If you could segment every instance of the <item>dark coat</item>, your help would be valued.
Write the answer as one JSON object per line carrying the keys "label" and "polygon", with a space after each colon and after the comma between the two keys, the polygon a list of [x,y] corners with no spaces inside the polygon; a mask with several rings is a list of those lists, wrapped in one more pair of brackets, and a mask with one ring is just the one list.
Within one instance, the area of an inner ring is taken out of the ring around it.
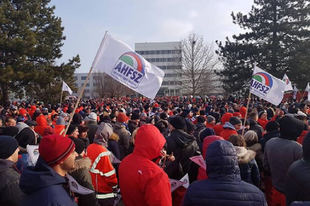
{"label": "dark coat", "polygon": [[130,133],[132,134],[135,129],[138,128],[138,123],[134,122],[136,121],[129,120],[128,123],[128,128]]}
{"label": "dark coat", "polygon": [[7,160],[0,159],[0,205],[7,206],[16,206],[20,205],[23,199],[24,195],[22,191],[20,190],[19,185],[20,174],[19,174],[14,165],[14,162]]}
{"label": "dark coat", "polygon": [[271,138],[278,137],[280,136],[280,132],[277,128],[277,130],[274,130],[269,132],[265,134],[264,134],[263,138],[258,141],[261,143],[262,148],[262,152],[264,152],[265,145],[267,141],[271,139]]}
{"label": "dark coat", "polygon": [[259,141],[262,137],[263,131],[264,131],[262,127],[262,126],[259,125],[256,121],[249,119],[250,125],[249,131],[250,130],[252,130],[256,132],[258,136]]}
{"label": "dark coat", "polygon": [[241,180],[236,151],[230,142],[220,140],[212,143],[208,148],[206,157],[207,171],[208,179],[194,182],[188,188],[183,201],[183,206],[218,206],[216,205],[225,206],[267,206],[267,204],[263,193],[258,188],[251,184],[245,182]]}
{"label": "dark coat", "polygon": [[286,176],[285,185],[285,189],[286,201],[287,205],[289,205],[294,201],[310,201],[310,162],[309,162],[302,159],[293,163],[290,167]]}
{"label": "dark coat", "polygon": [[203,123],[199,122],[196,124],[196,128],[193,134],[196,139],[200,149],[202,148],[202,142],[200,140],[199,136],[202,130],[206,128],[206,125]]}
{"label": "dark coat", "polygon": [[[70,175],[82,186],[94,191],[94,188],[92,184],[92,179],[89,170],[91,166],[91,160],[87,157],[83,158],[76,159],[75,166],[74,170],[70,171],[69,172]],[[97,205],[97,201],[96,197],[95,192],[94,193],[86,195],[81,195],[75,194],[78,198],[78,206],[95,206]]]}
{"label": "dark coat", "polygon": [[126,130],[126,126],[122,123],[118,122],[114,124],[113,131],[113,132],[117,134],[119,137],[118,145],[119,145],[120,156],[120,160],[121,160],[128,155],[128,151],[130,144],[129,142],[131,138],[130,133]]}
{"label": "dark coat", "polygon": [[57,206],[61,205],[70,206],[77,206],[73,196],[69,194],[71,194],[66,178],[61,176],[57,173],[50,167],[47,164],[40,156],[37,163],[34,167],[30,166],[26,168],[21,176],[20,181],[20,188],[26,195],[21,205],[24,206],[40,206],[44,205],[51,206]]}
{"label": "dark coat", "polygon": [[[166,170],[165,170],[170,178],[179,180],[180,179],[187,173],[190,171],[192,162],[189,158],[193,156],[197,153],[199,153],[199,148],[197,143],[194,137],[181,130],[174,129],[168,137],[166,138],[167,142],[167,152],[168,154],[172,154],[172,152],[175,157],[175,161],[168,165],[167,164]],[[188,175],[197,178],[198,170],[198,168],[196,174],[190,174]],[[176,166],[180,168],[176,172]]]}
{"label": "dark coat", "polygon": [[98,128],[97,122],[93,121],[89,121],[87,124],[87,126],[89,129],[87,133],[88,138],[89,140],[89,144],[92,144],[94,139],[95,134]]}
{"label": "dark coat", "polygon": [[110,139],[108,141],[108,147],[107,149],[114,154],[114,156],[120,160],[120,152],[118,142],[114,140]]}

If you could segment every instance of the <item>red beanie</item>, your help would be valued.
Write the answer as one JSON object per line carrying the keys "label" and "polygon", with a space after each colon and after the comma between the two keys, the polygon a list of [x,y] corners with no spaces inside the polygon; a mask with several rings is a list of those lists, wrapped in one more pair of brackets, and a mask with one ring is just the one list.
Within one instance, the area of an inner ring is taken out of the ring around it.
{"label": "red beanie", "polygon": [[27,110],[23,108],[22,107],[19,111],[19,114],[23,116],[25,116],[27,114]]}
{"label": "red beanie", "polygon": [[120,112],[117,117],[117,122],[122,122],[120,123],[126,122],[130,119],[124,114],[125,113]]}
{"label": "red beanie", "polygon": [[39,145],[39,153],[42,158],[46,161],[48,165],[52,167],[60,163],[64,160],[74,151],[75,147],[75,146],[74,142],[70,139],[69,138],[58,135],[52,134],[54,135],[48,135],[42,138]]}

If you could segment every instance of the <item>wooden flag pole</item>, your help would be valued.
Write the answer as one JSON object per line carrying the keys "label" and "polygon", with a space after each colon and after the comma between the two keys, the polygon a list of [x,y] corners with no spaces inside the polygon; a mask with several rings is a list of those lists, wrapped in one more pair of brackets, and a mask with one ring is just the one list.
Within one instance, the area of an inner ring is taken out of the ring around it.
{"label": "wooden flag pole", "polygon": [[242,138],[244,136],[245,128],[245,126],[247,118],[248,110],[251,97],[251,92],[249,91],[248,99],[246,109],[246,113],[245,114],[243,126],[242,133]]}
{"label": "wooden flag pole", "polygon": [[60,102],[61,103],[62,103],[62,99],[63,91],[61,91]]}
{"label": "wooden flag pole", "polygon": [[[69,128],[69,126],[71,123],[76,110],[78,106],[84,91],[88,80],[92,72],[93,68],[94,67],[91,67],[88,74],[81,91],[80,90],[79,96],[75,105],[74,109],[71,114],[67,125],[65,129],[65,131],[63,135],[64,136],[65,136]],[[103,39],[106,39],[105,38],[108,32],[106,31]],[[97,59],[98,53],[97,53],[95,58],[95,62]],[[103,44],[104,42],[104,40],[100,43]]]}

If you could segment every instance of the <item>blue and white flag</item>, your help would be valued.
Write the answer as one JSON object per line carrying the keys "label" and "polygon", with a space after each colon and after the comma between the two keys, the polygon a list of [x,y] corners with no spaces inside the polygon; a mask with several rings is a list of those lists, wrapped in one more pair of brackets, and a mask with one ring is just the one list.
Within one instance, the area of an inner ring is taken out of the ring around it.
{"label": "blue and white flag", "polygon": [[270,74],[261,69],[256,66],[255,65],[254,69],[250,86],[250,92],[255,95],[275,105],[279,105],[281,102],[283,98],[286,84],[285,83],[285,82],[280,79],[276,78]]}
{"label": "blue and white flag", "polygon": [[98,50],[95,58],[92,65],[92,68],[104,72],[116,80],[133,90],[149,98],[154,99],[163,81],[164,73],[162,70],[146,61],[143,57],[132,50],[129,46],[122,42],[109,35],[105,35],[100,46]]}

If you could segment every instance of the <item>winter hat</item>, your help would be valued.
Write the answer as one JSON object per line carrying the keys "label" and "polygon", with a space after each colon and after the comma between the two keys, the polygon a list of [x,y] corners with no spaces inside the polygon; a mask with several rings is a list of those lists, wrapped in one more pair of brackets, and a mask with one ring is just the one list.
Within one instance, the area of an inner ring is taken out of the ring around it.
{"label": "winter hat", "polygon": [[0,159],[6,159],[10,157],[15,151],[18,147],[18,143],[16,139],[10,136],[2,135],[0,137]]}
{"label": "winter hat", "polygon": [[198,116],[197,118],[197,122],[204,123],[206,120],[206,118],[202,116]]}
{"label": "winter hat", "polygon": [[131,120],[136,120],[140,119],[140,116],[138,112],[133,112],[131,116]]}
{"label": "winter hat", "polygon": [[199,113],[201,115],[205,115],[205,110],[200,110]]}
{"label": "winter hat", "polygon": [[59,116],[63,118],[66,117],[68,117],[70,115],[64,112],[61,112]]}
{"label": "winter hat", "polygon": [[231,117],[229,121],[232,125],[242,124],[242,121],[237,117]]}
{"label": "winter hat", "polygon": [[55,130],[51,127],[48,127],[44,129],[42,137],[43,136],[45,136],[55,134]]}
{"label": "winter hat", "polygon": [[25,122],[28,126],[32,127],[30,126],[37,126],[37,123],[34,121],[30,120],[26,120]]}
{"label": "winter hat", "polygon": [[87,126],[83,125],[79,125],[78,128],[79,133],[86,132],[90,131],[89,130],[89,128]]}
{"label": "winter hat", "polygon": [[176,129],[182,129],[182,130],[184,129],[186,125],[185,121],[182,117],[178,116],[174,116],[169,119],[169,123]]}
{"label": "winter hat", "polygon": [[185,121],[186,123],[187,133],[190,134],[196,129],[196,126],[190,121]]}
{"label": "winter hat", "polygon": [[265,114],[263,113],[267,114],[267,111],[265,110],[261,111],[258,113],[258,118],[261,118],[262,114]]}
{"label": "winter hat", "polygon": [[242,116],[240,112],[233,112],[233,116],[235,117]]}
{"label": "winter hat", "polygon": [[167,120],[168,118],[167,114],[164,112],[163,112],[159,115],[160,119]]}
{"label": "winter hat", "polygon": [[75,146],[75,151],[78,152],[76,153],[80,155],[84,150],[85,148],[85,143],[81,139],[70,136],[69,138],[74,142]]}
{"label": "winter hat", "polygon": [[94,140],[94,142],[98,144],[102,144],[106,147],[107,147],[107,143],[109,139],[113,132],[113,128],[112,128],[111,124],[102,122],[102,124],[101,122],[99,126],[98,124],[98,128],[96,132],[96,136]]}
{"label": "winter hat", "polygon": [[129,118],[124,114],[125,113],[120,112],[117,117],[117,122],[122,122],[120,123],[127,122]]}
{"label": "winter hat", "polygon": [[213,116],[209,115],[207,117],[207,123],[209,123],[216,120],[215,119]]}
{"label": "winter hat", "polygon": [[27,114],[27,110],[23,108],[22,107],[19,111],[19,114],[23,116],[25,116]]}
{"label": "winter hat", "polygon": [[267,123],[265,128],[267,132],[271,132],[271,131],[279,129],[280,126],[278,122],[274,121],[271,121]]}
{"label": "winter hat", "polygon": [[97,121],[97,114],[93,112],[91,112],[85,119],[85,121]]}
{"label": "winter hat", "polygon": [[301,134],[303,130],[304,126],[304,122],[291,116],[286,115],[279,119],[280,129],[280,138],[291,140],[296,140]]}
{"label": "winter hat", "polygon": [[39,153],[41,157],[45,160],[48,165],[52,167],[58,164],[59,164],[63,161],[72,153],[75,148],[75,146],[74,142],[70,139],[66,137],[64,137],[60,135],[54,135],[56,134],[52,135],[48,135],[42,138],[39,145]]}
{"label": "winter hat", "polygon": [[70,124],[66,134],[69,135],[71,135],[77,128],[78,127],[72,124]]}
{"label": "winter hat", "polygon": [[3,128],[2,133],[2,135],[5,135],[9,136],[14,137],[19,133],[19,129],[15,126],[10,126]]}

